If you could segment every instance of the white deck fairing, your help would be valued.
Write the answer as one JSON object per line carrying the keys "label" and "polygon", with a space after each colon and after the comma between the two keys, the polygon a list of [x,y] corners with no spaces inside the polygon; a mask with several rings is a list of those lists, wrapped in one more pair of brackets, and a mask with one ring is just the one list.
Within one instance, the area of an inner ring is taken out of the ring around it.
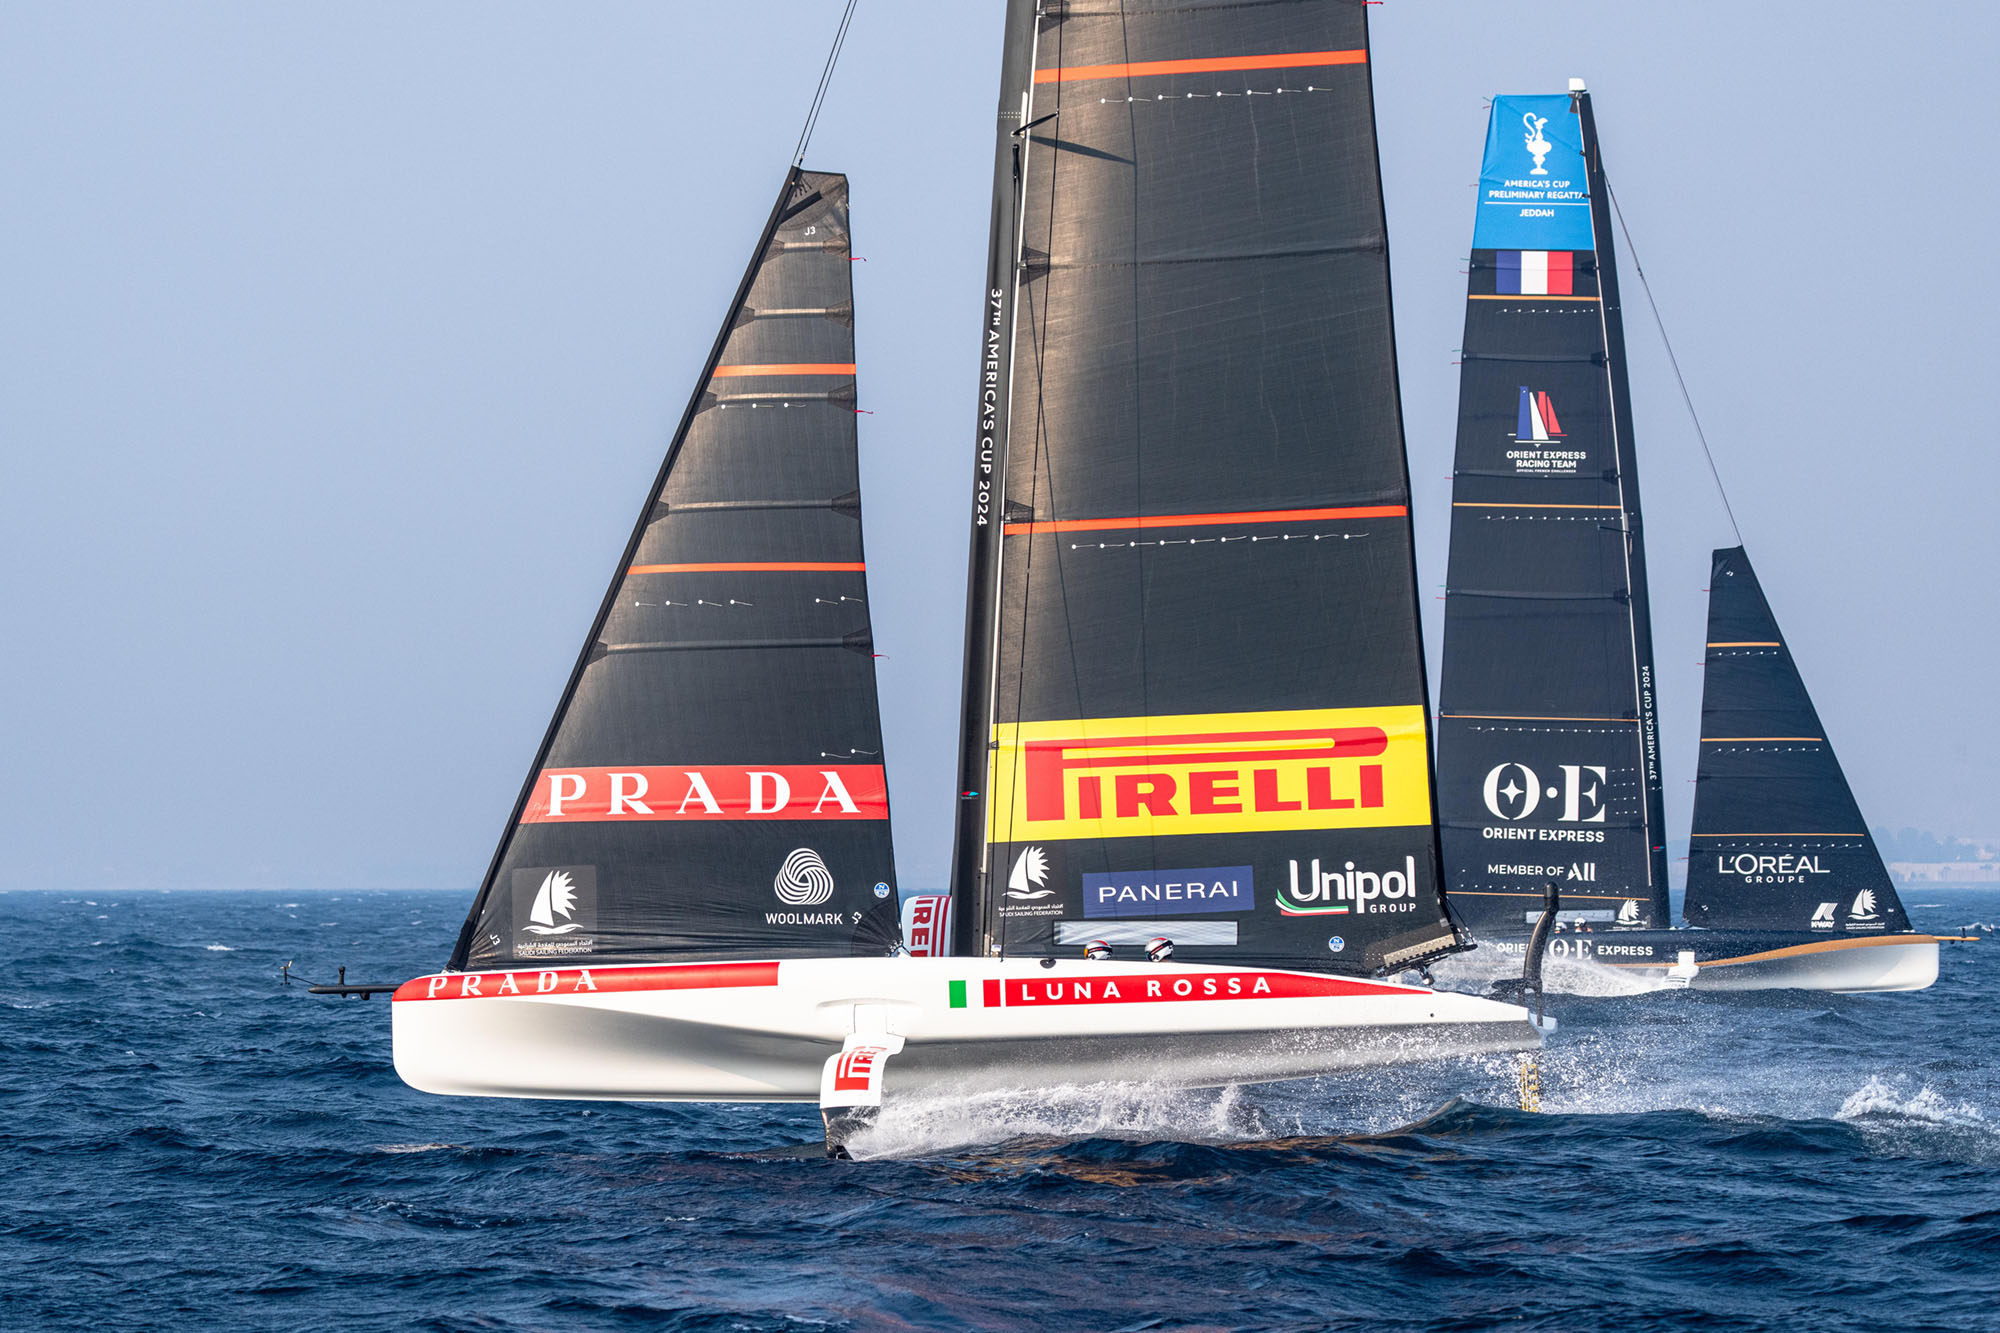
{"label": "white deck fairing", "polygon": [[973,1091],[1140,1078],[1192,1087],[1304,1077],[1343,1069],[1538,1046],[1541,1037],[1526,1009],[1485,999],[1380,981],[1232,966],[949,958],[858,958],[497,971],[434,975],[405,983],[392,1006],[396,1069],[410,1086],[438,1094],[636,1100],[815,1101],[824,1062],[853,1030],[887,1031],[906,1039],[888,1074],[890,1091],[947,1087]]}

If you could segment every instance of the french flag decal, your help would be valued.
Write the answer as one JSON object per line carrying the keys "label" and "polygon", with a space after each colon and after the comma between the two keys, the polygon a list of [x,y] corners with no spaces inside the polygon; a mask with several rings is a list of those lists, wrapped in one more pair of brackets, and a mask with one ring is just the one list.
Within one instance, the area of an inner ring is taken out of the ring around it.
{"label": "french flag decal", "polygon": [[1574,251],[1498,251],[1496,291],[1500,294],[1527,295],[1569,295],[1573,294]]}

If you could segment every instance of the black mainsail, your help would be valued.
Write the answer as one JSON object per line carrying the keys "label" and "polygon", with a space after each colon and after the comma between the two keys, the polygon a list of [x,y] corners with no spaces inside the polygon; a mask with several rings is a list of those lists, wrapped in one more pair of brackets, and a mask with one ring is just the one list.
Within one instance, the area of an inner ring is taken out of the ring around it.
{"label": "black mainsail", "polygon": [[1451,902],[1477,934],[1524,937],[1541,909],[1546,883],[1559,882],[1566,913],[1634,928],[1669,926],[1651,629],[1625,352],[1605,182],[1589,95],[1579,89],[1568,95],[1497,97],[1492,106],[1474,235],[1464,339],[1439,706],[1437,773],[1444,857]]}
{"label": "black mainsail", "polygon": [[1685,911],[1690,924],[1722,928],[1873,934],[1910,930],[1907,917],[1747,555],[1740,546],[1713,552],[1701,736]]}
{"label": "black mainsail", "polygon": [[1440,898],[1426,703],[1365,12],[1362,0],[1128,0],[1117,4],[1010,0],[1004,61],[980,392],[961,781],[954,873],[959,953],[1068,954],[1099,938],[1128,958],[1150,934],[1172,938],[1180,958],[1365,973],[1405,968],[1458,947]]}
{"label": "black mainsail", "polygon": [[561,699],[451,960],[453,969],[537,962],[886,953],[894,941],[894,874],[860,520],[847,178],[793,168],[787,177]]}

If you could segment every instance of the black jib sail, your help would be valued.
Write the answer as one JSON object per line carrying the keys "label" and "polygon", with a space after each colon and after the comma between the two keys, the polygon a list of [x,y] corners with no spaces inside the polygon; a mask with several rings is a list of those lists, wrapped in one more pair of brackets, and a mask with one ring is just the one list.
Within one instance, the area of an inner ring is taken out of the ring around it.
{"label": "black jib sail", "polygon": [[793,168],[783,187],[549,728],[452,959],[453,968],[563,960],[886,953],[894,939],[894,876],[860,520],[847,178]]}
{"label": "black jib sail", "polygon": [[1437,773],[1445,864],[1452,903],[1477,934],[1527,935],[1551,880],[1559,884],[1566,915],[1634,928],[1669,923],[1651,634],[1623,336],[1605,187],[1589,96],[1579,90],[1568,95],[1497,97],[1492,108],[1475,226],[1464,339],[1440,695]]}
{"label": "black jib sail", "polygon": [[1115,5],[1012,0],[1003,72],[979,416],[961,793],[954,880],[960,953],[1074,954],[1096,938],[1133,957],[1152,935],[1172,939],[1179,958],[1364,973],[1408,967],[1458,946],[1439,897],[1426,707],[1364,4],[1357,0],[1129,0]]}
{"label": "black jib sail", "polygon": [[1715,551],[1711,579],[1701,735],[1686,904],[1689,924],[1711,927],[1866,934],[1909,930],[1907,917],[1746,554],[1741,547]]}

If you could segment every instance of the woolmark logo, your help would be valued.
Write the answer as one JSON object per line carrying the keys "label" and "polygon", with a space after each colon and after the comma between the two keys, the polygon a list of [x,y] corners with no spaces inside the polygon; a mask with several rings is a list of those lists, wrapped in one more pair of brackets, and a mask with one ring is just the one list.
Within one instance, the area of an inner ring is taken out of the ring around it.
{"label": "woolmark logo", "polygon": [[1054,891],[1045,886],[1048,870],[1047,855],[1041,847],[1031,846],[1023,850],[1017,858],[1010,874],[1006,897],[1017,900],[1041,900],[1053,896]]}
{"label": "woolmark logo", "polygon": [[773,883],[775,895],[787,905],[803,907],[819,905],[829,900],[834,893],[835,885],[831,872],[817,852],[809,848],[799,848],[790,853],[783,863]]}
{"label": "woolmark logo", "polygon": [[1423,824],[1430,821],[1422,710],[1417,705],[1392,707],[1041,722],[996,726],[989,788],[990,836],[1000,842]]}
{"label": "woolmark logo", "polygon": [[1485,807],[1497,818],[1513,822],[1525,820],[1537,810],[1545,798],[1561,805],[1555,817],[1561,822],[1600,823],[1605,822],[1604,785],[1607,780],[1606,766],[1558,764],[1562,783],[1545,785],[1534,769],[1524,764],[1510,762],[1499,764],[1488,772],[1481,787]]}

